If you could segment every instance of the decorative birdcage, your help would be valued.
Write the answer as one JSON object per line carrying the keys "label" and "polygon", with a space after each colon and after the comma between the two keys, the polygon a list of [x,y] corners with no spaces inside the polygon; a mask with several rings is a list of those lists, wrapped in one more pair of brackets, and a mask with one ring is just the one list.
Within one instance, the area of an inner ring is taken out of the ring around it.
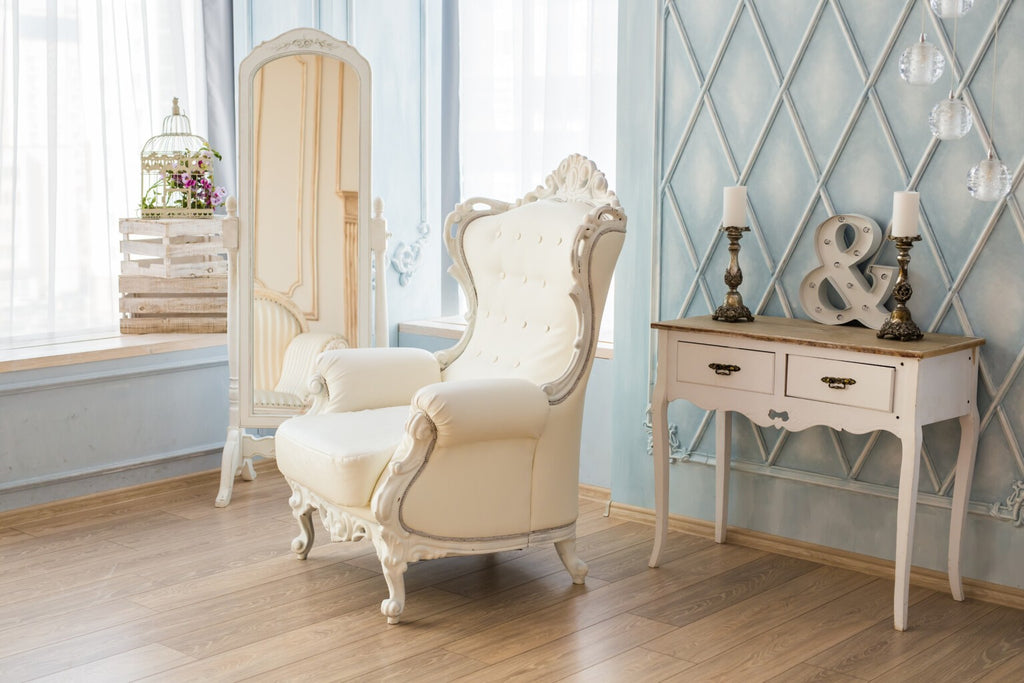
{"label": "decorative birdcage", "polygon": [[213,160],[220,157],[201,136],[192,134],[189,119],[182,111],[175,96],[172,105],[172,114],[164,118],[162,133],[149,139],[143,147],[141,154],[142,195],[140,211],[141,218],[200,218],[213,216],[215,207],[223,203],[226,194],[224,188],[215,187],[213,175]]}

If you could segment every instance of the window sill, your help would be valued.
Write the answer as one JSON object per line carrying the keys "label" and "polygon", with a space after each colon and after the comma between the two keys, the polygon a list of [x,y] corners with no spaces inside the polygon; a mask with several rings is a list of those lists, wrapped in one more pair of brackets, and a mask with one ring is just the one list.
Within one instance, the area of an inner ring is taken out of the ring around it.
{"label": "window sill", "polygon": [[[400,333],[458,340],[462,335],[466,327],[465,321],[459,316],[450,316],[446,317],[425,320],[404,322],[399,324]],[[613,359],[613,343],[609,341],[599,340],[595,356],[600,359]]]}
{"label": "window sill", "polygon": [[202,334],[168,334],[122,335],[116,334],[103,338],[9,349],[0,349],[0,373],[21,371],[133,357],[226,345],[227,335],[222,333]]}

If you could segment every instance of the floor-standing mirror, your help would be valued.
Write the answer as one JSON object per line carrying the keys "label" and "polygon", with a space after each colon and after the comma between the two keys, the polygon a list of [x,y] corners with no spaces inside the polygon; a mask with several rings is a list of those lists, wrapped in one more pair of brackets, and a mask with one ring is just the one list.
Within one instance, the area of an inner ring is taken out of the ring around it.
{"label": "floor-standing mirror", "polygon": [[236,478],[253,479],[252,458],[273,455],[273,437],[256,435],[252,430],[272,428],[309,408],[313,361],[322,350],[352,346],[388,345],[383,276],[373,288],[372,271],[383,274],[386,231],[379,202],[370,216],[371,89],[369,64],[352,46],[314,29],[295,29],[259,45],[241,63],[239,73],[239,188],[237,229],[225,228],[225,242],[229,256],[229,319],[230,409],[217,506],[228,505]]}

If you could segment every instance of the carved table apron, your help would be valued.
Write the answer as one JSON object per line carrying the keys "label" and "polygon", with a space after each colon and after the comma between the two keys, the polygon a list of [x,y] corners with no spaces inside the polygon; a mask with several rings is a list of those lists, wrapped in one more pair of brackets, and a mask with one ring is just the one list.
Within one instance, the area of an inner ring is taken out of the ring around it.
{"label": "carved table apron", "polygon": [[685,399],[703,409],[716,411],[716,488],[715,541],[725,542],[727,523],[729,465],[731,454],[731,412],[741,413],[760,426],[772,426],[796,431],[819,425],[856,433],[884,430],[893,433],[903,444],[898,496],[895,565],[894,626],[901,631],[907,628],[908,593],[923,425],[959,417],[961,432],[953,491],[948,550],[948,575],[953,598],[963,600],[960,566],[960,547],[977,444],[979,419],[976,401],[978,350],[985,339],[933,334],[913,343],[878,339],[873,329],[825,326],[811,321],[760,316],[755,322],[723,323],[707,316],[652,323],[658,334],[658,366],[652,402],[656,529],[650,567],[657,567],[667,534],[669,478],[669,451],[666,408],[670,400]]}

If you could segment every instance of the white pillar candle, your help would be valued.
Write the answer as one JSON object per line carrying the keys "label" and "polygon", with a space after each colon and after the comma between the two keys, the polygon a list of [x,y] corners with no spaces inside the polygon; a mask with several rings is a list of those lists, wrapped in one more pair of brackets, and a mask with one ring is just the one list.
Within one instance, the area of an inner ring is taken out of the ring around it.
{"label": "white pillar candle", "polygon": [[894,193],[892,219],[892,236],[897,237],[912,237],[918,235],[919,197],[919,193],[911,191],[899,191]]}
{"label": "white pillar candle", "polygon": [[726,227],[748,227],[746,207],[746,186],[735,186],[733,187],[725,187],[723,191],[723,196],[724,204],[722,225]]}

